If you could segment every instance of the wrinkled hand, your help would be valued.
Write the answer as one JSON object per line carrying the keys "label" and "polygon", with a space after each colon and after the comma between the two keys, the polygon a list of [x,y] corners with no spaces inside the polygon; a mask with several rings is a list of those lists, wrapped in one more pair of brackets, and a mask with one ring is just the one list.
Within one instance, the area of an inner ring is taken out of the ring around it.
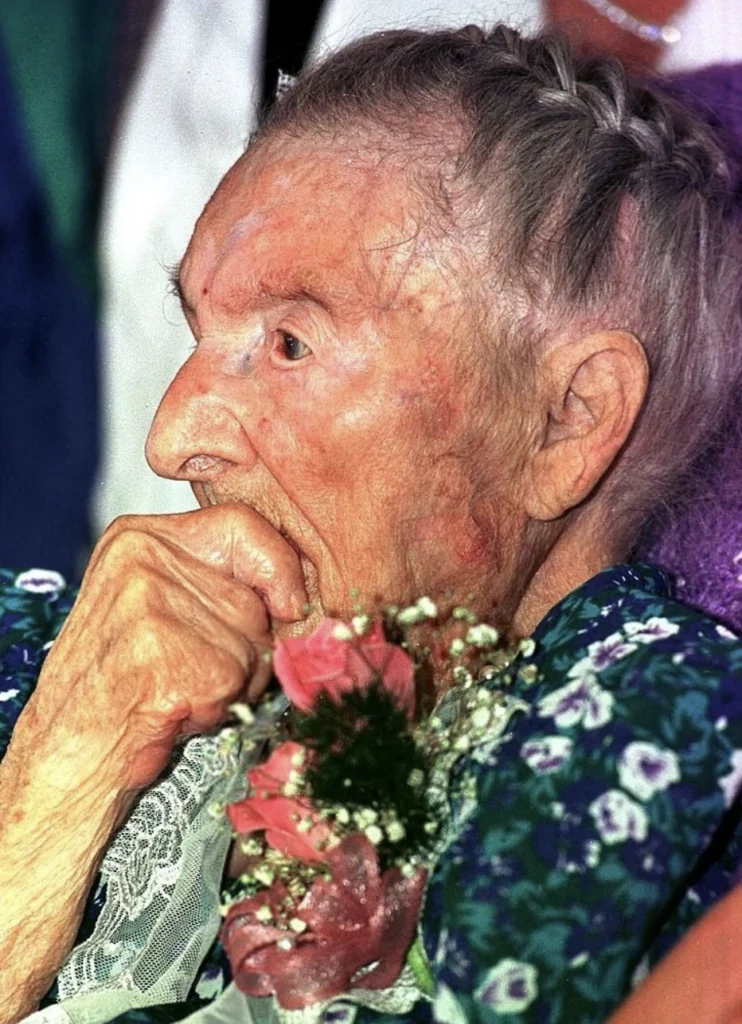
{"label": "wrinkled hand", "polygon": [[96,772],[104,764],[126,790],[136,791],[150,784],[165,767],[174,742],[185,733],[209,731],[227,717],[229,704],[240,699],[254,699],[266,686],[271,671],[264,654],[272,647],[270,618],[287,622],[303,619],[306,597],[299,558],[290,544],[261,515],[241,505],[226,505],[178,515],[123,517],[112,524],[95,549],[76,603],[45,664],[22,724],[54,755],[55,771],[78,773],[83,762]]}

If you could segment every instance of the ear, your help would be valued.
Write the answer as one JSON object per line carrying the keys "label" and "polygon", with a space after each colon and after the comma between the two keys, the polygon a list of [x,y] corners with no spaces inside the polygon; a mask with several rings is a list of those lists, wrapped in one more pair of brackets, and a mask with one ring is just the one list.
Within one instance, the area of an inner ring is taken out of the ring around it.
{"label": "ear", "polygon": [[565,341],[551,350],[542,364],[543,413],[537,448],[530,461],[525,496],[527,513],[534,519],[544,521],[557,518],[586,499],[604,476],[625,444],[645,400],[649,379],[649,366],[643,346],[633,335],[623,331],[611,330],[589,335],[578,341]]}

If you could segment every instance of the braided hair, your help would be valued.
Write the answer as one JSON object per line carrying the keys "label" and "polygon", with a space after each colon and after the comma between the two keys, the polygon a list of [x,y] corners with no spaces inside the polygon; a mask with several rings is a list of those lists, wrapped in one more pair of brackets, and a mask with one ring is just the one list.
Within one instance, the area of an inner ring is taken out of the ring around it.
{"label": "braided hair", "polygon": [[602,487],[619,545],[626,552],[649,517],[675,500],[717,428],[742,374],[742,242],[732,212],[731,172],[720,145],[704,125],[650,82],[630,81],[620,62],[610,58],[577,59],[565,38],[551,31],[530,38],[499,24],[489,31],[471,25],[461,30],[382,32],[356,41],[308,69],[264,116],[257,139],[279,132],[319,134],[324,139],[349,130],[371,132],[427,182],[431,201],[455,216],[460,232],[485,237],[488,264],[481,281],[500,328],[497,349],[524,373],[537,363],[539,349],[556,331],[614,328],[632,331],[645,346],[652,374],[649,395],[628,445]]}

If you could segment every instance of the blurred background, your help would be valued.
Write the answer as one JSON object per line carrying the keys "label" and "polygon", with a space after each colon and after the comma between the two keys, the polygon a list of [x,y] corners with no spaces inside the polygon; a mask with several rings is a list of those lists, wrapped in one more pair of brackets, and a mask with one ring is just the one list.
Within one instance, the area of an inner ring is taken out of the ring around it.
{"label": "blurred background", "polygon": [[508,22],[526,30],[554,23],[563,25],[582,49],[612,51],[638,68],[668,72],[742,60],[742,0],[483,0],[199,0],[2,0],[0,7],[0,463],[0,565],[45,566],[77,579],[95,538],[114,517],[123,513],[175,512],[195,507],[189,486],[156,478],[144,462],[144,440],[161,395],[190,350],[190,336],[167,282],[184,251],[197,216],[224,172],[244,149],[260,104],[271,102],[280,72],[296,74],[304,62],[363,33],[383,28]]}

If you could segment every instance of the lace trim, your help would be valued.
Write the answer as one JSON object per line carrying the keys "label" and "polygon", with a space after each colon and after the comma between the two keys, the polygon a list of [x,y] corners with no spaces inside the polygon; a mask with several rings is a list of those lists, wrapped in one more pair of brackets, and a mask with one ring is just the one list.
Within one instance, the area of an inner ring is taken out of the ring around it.
{"label": "lace trim", "polygon": [[[224,803],[242,796],[247,759],[237,730],[228,727],[215,736],[193,737],[179,748],[165,776],[144,794],[108,849],[101,867],[102,884],[106,886],[106,900],[91,937],[72,951],[58,977],[59,998],[72,1021],[104,1019],[105,992],[131,992],[130,1007],[185,999],[198,969],[220,926],[219,898],[223,868],[232,832],[222,810]],[[102,999],[90,997],[100,992]]]}

